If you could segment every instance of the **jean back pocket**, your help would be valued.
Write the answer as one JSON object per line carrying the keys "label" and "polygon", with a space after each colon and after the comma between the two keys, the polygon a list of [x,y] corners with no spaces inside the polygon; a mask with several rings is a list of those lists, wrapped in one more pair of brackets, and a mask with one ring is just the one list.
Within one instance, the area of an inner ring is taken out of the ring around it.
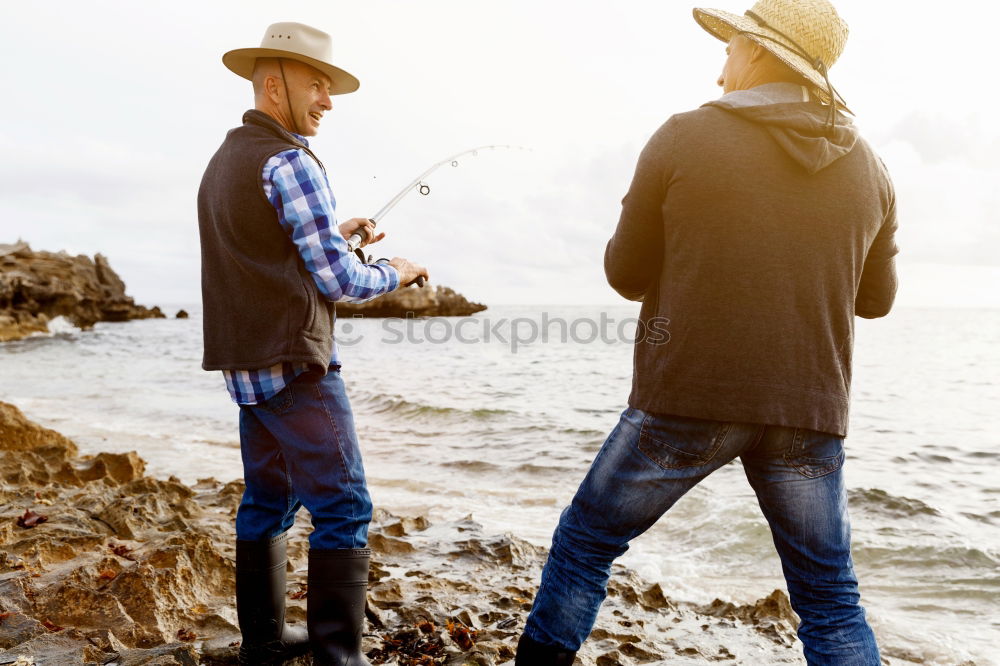
{"label": "jean back pocket", "polygon": [[842,437],[801,428],[796,430],[791,447],[784,455],[785,462],[803,476],[807,478],[818,478],[837,471],[843,466],[845,459],[845,454]]}
{"label": "jean back pocket", "polygon": [[712,461],[722,447],[732,425],[731,423],[676,416],[661,416],[647,415],[643,421],[638,442],[638,448],[645,456],[664,469],[674,469],[706,465]]}

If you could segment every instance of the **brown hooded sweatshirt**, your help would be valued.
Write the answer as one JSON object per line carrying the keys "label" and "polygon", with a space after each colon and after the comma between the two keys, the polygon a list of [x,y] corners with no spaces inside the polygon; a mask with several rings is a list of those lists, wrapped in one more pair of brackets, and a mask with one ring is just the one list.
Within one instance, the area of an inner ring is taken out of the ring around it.
{"label": "brown hooded sweatshirt", "polygon": [[777,83],[731,93],[696,110],[671,117],[651,138],[641,155],[616,231],[606,247],[605,268],[609,284],[628,299],[643,301],[634,358],[633,388],[628,404],[644,411],[700,418],[799,427],[847,436],[854,315],[871,318],[887,315],[896,293],[895,198],[886,168],[846,117],[840,115],[832,132],[826,125],[827,108],[803,99],[800,85]]}

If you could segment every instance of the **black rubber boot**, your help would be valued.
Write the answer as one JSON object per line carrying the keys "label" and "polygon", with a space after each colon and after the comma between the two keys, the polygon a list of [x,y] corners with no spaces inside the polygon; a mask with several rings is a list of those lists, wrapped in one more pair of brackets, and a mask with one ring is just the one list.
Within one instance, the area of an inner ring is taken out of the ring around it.
{"label": "black rubber boot", "polygon": [[365,619],[365,607],[371,549],[313,549],[309,551],[307,621],[315,665],[320,666],[371,666],[361,651],[361,642]]}
{"label": "black rubber boot", "polygon": [[574,661],[576,652],[553,646],[544,645],[535,641],[522,633],[517,648],[515,666],[571,666]]}
{"label": "black rubber boot", "polygon": [[286,533],[268,540],[258,541],[236,540],[236,589],[238,621],[242,635],[242,641],[239,653],[239,663],[246,665],[277,666],[294,657],[309,653],[308,631],[301,627],[292,627],[285,624],[286,577],[287,555],[286,551],[287,537]]}

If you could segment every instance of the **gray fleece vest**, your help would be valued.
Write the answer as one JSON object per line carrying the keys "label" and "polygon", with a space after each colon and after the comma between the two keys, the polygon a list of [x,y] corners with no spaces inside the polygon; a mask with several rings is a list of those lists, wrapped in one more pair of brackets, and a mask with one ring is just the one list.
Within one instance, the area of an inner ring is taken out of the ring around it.
{"label": "gray fleece vest", "polygon": [[265,196],[261,176],[265,162],[277,153],[293,148],[309,149],[266,114],[253,110],[244,113],[242,126],[230,130],[205,170],[198,194],[198,213],[201,243],[204,353],[202,367],[206,370],[244,370],[263,369],[284,361],[307,362],[324,373],[332,355],[334,304],[323,298],[292,242],[278,221],[277,212]]}

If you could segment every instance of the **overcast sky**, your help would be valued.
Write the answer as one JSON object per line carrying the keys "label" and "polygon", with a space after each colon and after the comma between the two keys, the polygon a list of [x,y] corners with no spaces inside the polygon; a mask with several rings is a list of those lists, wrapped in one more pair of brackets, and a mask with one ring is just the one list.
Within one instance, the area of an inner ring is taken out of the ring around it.
{"label": "overcast sky", "polygon": [[[388,237],[374,252],[408,257],[429,267],[433,280],[487,303],[620,303],[604,282],[601,258],[642,145],[665,118],[714,98],[725,49],[691,19],[691,5],[681,2],[458,1],[388,2],[88,2],[5,3],[0,66],[5,91],[0,136],[7,157],[0,164],[0,243],[22,238],[37,249],[106,254],[139,302],[196,303],[200,298],[195,196],[202,171],[226,132],[252,104],[250,85],[221,66],[222,52],[257,45],[268,23],[290,20],[311,24],[333,34],[336,63],[360,78],[360,92],[337,98],[312,145],[331,173],[340,219],[370,215],[427,166],[451,154],[483,144],[512,144],[532,149],[489,151],[432,175],[430,196],[412,194],[382,221]],[[919,2],[840,0],[835,4],[852,29],[846,51],[830,75],[856,114],[858,125],[887,163],[897,186],[903,305],[1000,305],[1000,130],[995,79],[997,3],[983,1],[926,9]],[[708,5],[742,14],[752,3],[727,1]]]}

